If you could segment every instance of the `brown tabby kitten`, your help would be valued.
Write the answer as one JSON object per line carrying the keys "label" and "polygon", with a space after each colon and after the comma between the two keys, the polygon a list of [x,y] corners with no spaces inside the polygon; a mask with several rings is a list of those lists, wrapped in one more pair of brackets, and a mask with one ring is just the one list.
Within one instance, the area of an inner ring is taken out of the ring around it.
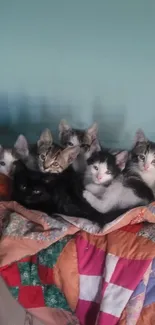
{"label": "brown tabby kitten", "polygon": [[59,173],[60,173],[66,169],[76,158],[80,151],[80,147],[78,146],[70,147],[63,149],[60,145],[56,144],[53,142],[53,138],[50,130],[49,129],[45,129],[42,133],[37,143],[38,149],[38,164],[39,168],[42,172]]}
{"label": "brown tabby kitten", "polygon": [[80,146],[80,154],[77,159],[73,164],[74,171],[78,171],[82,172],[85,170],[86,164],[86,160],[90,157],[93,152],[98,151],[101,149],[97,136],[98,130],[97,124],[95,123],[90,127],[87,129],[83,130],[73,128],[64,120],[62,120],[59,125],[59,138],[62,145],[64,147]]}

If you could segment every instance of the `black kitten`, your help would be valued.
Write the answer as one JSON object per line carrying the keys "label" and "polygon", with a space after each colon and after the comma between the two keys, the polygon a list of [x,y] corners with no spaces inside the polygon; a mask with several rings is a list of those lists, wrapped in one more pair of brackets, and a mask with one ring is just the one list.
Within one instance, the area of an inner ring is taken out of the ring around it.
{"label": "black kitten", "polygon": [[28,168],[19,161],[16,164],[14,173],[13,186],[12,199],[18,202],[29,209],[33,209],[42,211],[50,215],[54,214],[63,214],[69,216],[74,216],[80,218],[85,218],[91,221],[98,223],[102,227],[107,223],[112,221],[117,217],[129,210],[127,209],[114,210],[105,214],[103,214],[97,211],[83,198],[82,194],[84,189],[83,184],[83,180],[80,175],[73,170],[72,167],[67,168],[65,171],[59,174],[55,174],[43,173],[36,171],[29,170]]}

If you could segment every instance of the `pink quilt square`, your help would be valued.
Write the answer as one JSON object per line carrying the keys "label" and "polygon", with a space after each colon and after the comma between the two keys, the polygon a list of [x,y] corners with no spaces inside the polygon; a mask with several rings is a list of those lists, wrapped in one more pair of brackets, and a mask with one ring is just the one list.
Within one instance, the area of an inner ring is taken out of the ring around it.
{"label": "pink quilt square", "polygon": [[120,258],[117,264],[114,272],[109,282],[123,287],[128,289],[133,290],[136,288],[143,276],[151,261],[152,260],[133,260],[122,258]]}
{"label": "pink quilt square", "polygon": [[78,261],[79,273],[85,275],[95,275],[99,276],[103,274],[103,272],[105,261],[105,252],[91,244],[80,236],[77,236],[76,241],[77,253]]}
{"label": "pink quilt square", "polygon": [[113,325],[119,324],[118,323],[119,318],[104,312],[100,312],[99,315],[98,320],[98,324]]}
{"label": "pink quilt square", "polygon": [[79,320],[81,325],[95,325],[96,320],[99,310],[100,305],[94,302],[84,301],[86,300],[80,300],[79,298],[78,304],[76,310],[76,316],[77,316]]}

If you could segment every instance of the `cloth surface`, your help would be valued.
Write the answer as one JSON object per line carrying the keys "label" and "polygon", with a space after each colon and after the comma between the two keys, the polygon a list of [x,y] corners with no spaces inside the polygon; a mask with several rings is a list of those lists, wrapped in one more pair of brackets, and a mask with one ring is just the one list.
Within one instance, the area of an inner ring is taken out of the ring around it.
{"label": "cloth surface", "polygon": [[[0,202],[1,231],[0,250],[0,273],[15,299],[29,312],[36,316],[46,324],[76,325],[80,323],[84,325],[125,324],[151,324],[150,320],[153,316],[155,299],[153,293],[154,288],[155,228],[155,204],[134,209],[119,218],[101,229],[96,225],[84,219],[71,218],[64,216],[53,218],[43,213],[28,210],[13,202]],[[143,224],[142,221],[149,221]]]}

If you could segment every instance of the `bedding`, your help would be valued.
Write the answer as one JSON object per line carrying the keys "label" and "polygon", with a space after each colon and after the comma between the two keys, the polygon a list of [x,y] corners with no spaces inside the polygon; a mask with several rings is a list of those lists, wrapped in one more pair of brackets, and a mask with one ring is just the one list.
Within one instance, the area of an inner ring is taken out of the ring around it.
{"label": "bedding", "polygon": [[135,325],[152,324],[155,305],[155,243],[155,203],[145,207],[135,208],[101,229],[96,225],[87,220],[64,216],[50,217],[43,213],[27,210],[15,202],[2,201],[0,205],[1,233],[0,248],[0,273],[14,298],[29,312],[36,316],[45,324],[84,325],[127,324]]}

